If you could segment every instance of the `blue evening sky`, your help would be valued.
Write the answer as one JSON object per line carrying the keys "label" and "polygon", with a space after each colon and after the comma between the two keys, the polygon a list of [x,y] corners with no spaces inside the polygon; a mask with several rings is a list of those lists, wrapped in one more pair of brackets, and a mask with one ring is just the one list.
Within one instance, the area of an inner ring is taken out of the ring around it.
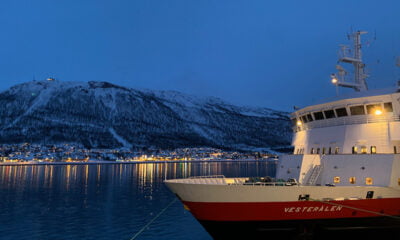
{"label": "blue evening sky", "polygon": [[400,55],[400,0],[378,1],[365,0],[361,1],[251,0],[66,0],[1,0],[0,5],[0,92],[18,83],[54,77],[63,81],[107,81],[128,87],[161,90],[174,90],[202,96],[215,96],[239,105],[261,106],[290,111],[293,105],[304,106],[322,98],[335,95],[335,89],[330,83],[330,74],[334,72],[339,44],[350,44],[345,35],[352,30],[365,30],[371,32],[363,38],[369,45],[363,48],[370,75],[369,86],[373,88],[393,86],[400,76],[400,71],[395,66],[395,58]]}

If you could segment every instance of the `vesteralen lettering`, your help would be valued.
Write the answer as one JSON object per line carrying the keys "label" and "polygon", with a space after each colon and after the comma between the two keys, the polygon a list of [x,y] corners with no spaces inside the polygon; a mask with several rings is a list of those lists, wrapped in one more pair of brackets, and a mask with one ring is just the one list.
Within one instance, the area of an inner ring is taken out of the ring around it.
{"label": "vesteralen lettering", "polygon": [[337,212],[342,210],[342,206],[326,206],[320,205],[322,206],[316,206],[298,207],[290,207],[284,208],[284,212],[287,213],[300,213],[323,212]]}

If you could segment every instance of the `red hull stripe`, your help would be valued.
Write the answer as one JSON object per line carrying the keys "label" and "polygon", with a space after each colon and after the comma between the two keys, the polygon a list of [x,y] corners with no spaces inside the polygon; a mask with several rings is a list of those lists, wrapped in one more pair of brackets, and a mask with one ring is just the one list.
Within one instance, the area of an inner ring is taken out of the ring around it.
{"label": "red hull stripe", "polygon": [[373,199],[355,200],[333,201],[329,203],[325,203],[314,201],[277,202],[188,202],[184,202],[194,216],[197,220],[220,221],[267,221],[286,220],[317,219],[351,218],[374,217],[385,215],[391,215],[396,216],[400,215],[400,198],[387,198],[385,199]]}

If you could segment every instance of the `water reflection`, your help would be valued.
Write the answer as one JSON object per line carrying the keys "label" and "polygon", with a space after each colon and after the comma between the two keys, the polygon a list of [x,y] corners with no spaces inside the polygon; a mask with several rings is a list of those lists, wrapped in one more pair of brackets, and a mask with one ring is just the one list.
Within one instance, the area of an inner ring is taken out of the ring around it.
{"label": "water reflection", "polygon": [[[163,183],[164,178],[181,178],[204,175],[224,175],[228,177],[241,176],[266,176],[272,168],[265,162],[210,162],[208,163],[167,163],[83,165],[0,166],[0,223],[1,239],[129,239],[148,221],[174,198],[173,194],[168,191]],[[208,235],[189,213],[183,210],[181,204],[177,202],[138,239],[211,239]]]}

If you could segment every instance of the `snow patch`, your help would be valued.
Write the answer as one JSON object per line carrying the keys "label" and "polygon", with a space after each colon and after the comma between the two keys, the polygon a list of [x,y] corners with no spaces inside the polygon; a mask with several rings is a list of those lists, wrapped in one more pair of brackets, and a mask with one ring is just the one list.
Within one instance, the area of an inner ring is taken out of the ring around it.
{"label": "snow patch", "polygon": [[113,128],[109,128],[109,132],[112,134],[115,139],[125,147],[127,148],[131,148],[132,146],[129,142],[124,139],[124,138],[117,134]]}

